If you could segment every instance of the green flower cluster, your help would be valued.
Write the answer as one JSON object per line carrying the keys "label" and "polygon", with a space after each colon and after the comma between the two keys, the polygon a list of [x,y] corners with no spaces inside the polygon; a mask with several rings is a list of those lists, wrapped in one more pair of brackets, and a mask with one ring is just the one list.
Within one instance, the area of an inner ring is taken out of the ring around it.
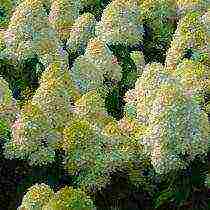
{"label": "green flower cluster", "polygon": [[11,125],[15,119],[18,112],[18,110],[15,99],[14,100],[12,96],[12,92],[9,88],[9,84],[1,77],[0,78],[0,120],[2,120],[6,121],[8,125]]}
{"label": "green flower cluster", "polygon": [[182,17],[178,23],[178,25],[174,35],[174,37],[171,43],[171,47],[169,49],[167,53],[165,64],[168,69],[174,70],[176,67],[178,63],[180,63],[183,58],[184,54],[186,50],[191,50],[201,54],[202,53],[208,54],[209,53],[209,49],[208,45],[209,41],[209,35],[208,33],[209,29],[209,25],[208,21],[204,22],[202,21],[202,17],[201,13],[197,12],[189,12],[183,18]]}
{"label": "green flower cluster", "polygon": [[49,17],[49,21],[50,23],[57,32],[58,32],[60,39],[65,39],[68,37],[70,30],[70,29],[74,22],[79,16],[79,12],[81,5],[81,4],[80,0],[52,0],[52,2]]}
{"label": "green flower cluster", "polygon": [[0,28],[3,27],[7,26],[9,22],[10,17],[12,13],[13,5],[12,0],[1,0],[0,3]]}
{"label": "green flower cluster", "polygon": [[84,210],[94,210],[95,208],[89,196],[88,196],[80,189],[74,189],[71,187],[65,187],[61,189],[55,193],[49,186],[43,183],[39,184],[36,184],[29,188],[27,192],[24,196],[21,204],[18,208],[18,210],[25,210],[23,209],[32,210]]}

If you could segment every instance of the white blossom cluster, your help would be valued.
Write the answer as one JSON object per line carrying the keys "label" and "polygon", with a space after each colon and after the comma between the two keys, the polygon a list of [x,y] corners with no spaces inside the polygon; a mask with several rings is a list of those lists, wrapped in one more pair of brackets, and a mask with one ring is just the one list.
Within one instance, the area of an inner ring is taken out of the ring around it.
{"label": "white blossom cluster", "polygon": [[142,37],[144,33],[143,25],[141,21],[143,19],[140,15],[140,10],[139,6],[138,1],[130,0],[123,1],[119,0],[114,0],[107,6],[103,12],[103,14],[100,22],[97,24],[96,29],[96,35],[101,37],[102,40],[109,44],[119,44],[134,45],[142,41]]}
{"label": "white blossom cluster", "polygon": [[87,47],[84,55],[79,56],[75,61],[73,66],[71,70],[72,72],[72,76],[74,80],[79,88],[83,93],[93,90],[103,88],[107,89],[106,88],[103,83],[106,75],[110,80],[116,81],[120,81],[120,80],[122,76],[122,71],[121,67],[118,63],[117,59],[112,53],[107,46],[105,42],[100,39],[99,37],[95,37],[95,38],[90,39],[87,45]]}

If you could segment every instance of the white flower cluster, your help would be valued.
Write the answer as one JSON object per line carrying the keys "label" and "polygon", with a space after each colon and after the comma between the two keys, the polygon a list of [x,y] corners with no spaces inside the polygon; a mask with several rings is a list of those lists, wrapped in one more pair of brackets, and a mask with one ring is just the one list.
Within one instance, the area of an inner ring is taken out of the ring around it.
{"label": "white flower cluster", "polygon": [[[153,165],[158,173],[166,173],[174,169],[183,168],[198,155],[201,154],[205,155],[208,151],[209,133],[208,119],[206,114],[200,107],[199,103],[191,96],[186,96],[185,94],[188,88],[193,88],[197,94],[196,90],[203,90],[204,88],[203,82],[205,81],[207,70],[207,68],[201,64],[191,61],[184,60],[178,67],[176,71],[172,72],[168,71],[162,65],[155,63],[146,66],[145,71],[143,71],[142,76],[137,80],[135,88],[127,93],[125,99],[128,104],[133,104],[137,111],[136,119],[137,119],[139,123],[147,125],[147,129],[139,140],[144,146],[144,150],[150,157]],[[187,161],[181,158],[185,155],[187,156]],[[146,121],[142,121],[143,116]],[[185,84],[189,83],[190,87]]]}
{"label": "white flower cluster", "polygon": [[69,33],[69,37],[67,41],[67,48],[71,53],[74,52],[81,52],[85,49],[90,38],[92,38],[95,34],[95,27],[96,21],[94,17],[91,13],[85,13],[76,19],[76,20],[72,26],[70,31]]}
{"label": "white flower cluster", "polygon": [[34,55],[38,55],[40,59],[41,59],[46,68],[52,61],[56,59],[58,60],[62,60],[58,50],[60,45],[60,42],[56,34],[56,33],[50,25],[48,21],[47,14],[43,6],[43,0],[30,1],[32,0],[24,0],[16,7],[12,15],[9,25],[7,29],[4,33],[4,37],[6,46],[6,49],[1,54],[5,54],[9,53],[15,59],[20,61]]}
{"label": "white flower cluster", "polygon": [[72,76],[74,80],[77,84],[81,91],[82,92],[84,93],[88,91],[93,90],[99,89],[102,87],[106,88],[103,83],[105,79],[105,76],[107,76],[109,80],[120,81],[122,74],[121,72],[122,70],[115,57],[106,45],[107,44],[98,37],[97,37],[90,39],[87,45],[87,47],[84,55],[79,56],[75,61],[73,66],[71,70],[72,72]]}
{"label": "white flower cluster", "polygon": [[144,32],[142,21],[142,17],[140,16],[140,12],[137,0],[127,0],[123,1],[119,0],[114,0],[107,6],[103,12],[101,20],[97,25],[96,28],[96,35],[101,37],[102,40],[109,44],[119,44],[134,45],[142,41]]}

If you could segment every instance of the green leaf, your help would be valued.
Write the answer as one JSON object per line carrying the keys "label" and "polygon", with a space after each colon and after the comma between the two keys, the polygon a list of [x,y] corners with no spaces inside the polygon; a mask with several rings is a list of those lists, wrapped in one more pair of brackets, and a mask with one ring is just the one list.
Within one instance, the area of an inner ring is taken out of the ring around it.
{"label": "green leaf", "polygon": [[173,199],[174,193],[173,191],[170,191],[170,189],[165,189],[167,190],[162,191],[158,197],[155,202],[155,208],[157,208],[164,204],[165,203],[171,201]]}

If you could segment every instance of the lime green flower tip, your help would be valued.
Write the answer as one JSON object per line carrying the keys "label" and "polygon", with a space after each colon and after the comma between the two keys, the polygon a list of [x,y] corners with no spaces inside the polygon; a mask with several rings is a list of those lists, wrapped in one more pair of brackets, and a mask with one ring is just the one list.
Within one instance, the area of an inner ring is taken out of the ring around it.
{"label": "lime green flower tip", "polygon": [[66,210],[94,210],[94,208],[95,208],[93,203],[89,196],[86,195],[86,193],[79,189],[73,189],[73,187],[68,187],[66,186],[58,191],[43,208],[42,210]]}
{"label": "lime green flower tip", "polygon": [[74,149],[76,145],[81,146],[90,141],[95,137],[96,133],[93,128],[89,121],[87,119],[80,117],[76,116],[72,118],[69,123],[67,123],[66,127],[65,127],[63,132],[64,136],[63,146],[65,150]]}
{"label": "lime green flower tip", "polygon": [[12,92],[9,88],[9,84],[1,77],[0,78],[0,105],[3,106],[11,104],[13,100],[12,99]]}
{"label": "lime green flower tip", "polygon": [[0,27],[7,27],[7,26],[9,23],[9,19],[12,13],[13,5],[12,1],[10,0],[0,0],[0,14],[1,12],[0,19]]}
{"label": "lime green flower tip", "polygon": [[36,184],[29,188],[27,192],[24,196],[20,208],[19,206],[18,210],[21,210],[25,208],[25,209],[30,210],[42,210],[42,208],[50,199],[54,194],[53,190],[47,185],[43,183],[39,184]]}
{"label": "lime green flower tip", "polygon": [[101,98],[99,94],[98,94],[96,90],[92,90],[83,95],[80,99],[75,102],[75,105],[79,112],[85,114],[97,113],[106,114],[105,102],[103,98]]}
{"label": "lime green flower tip", "polygon": [[58,32],[60,39],[66,39],[68,38],[70,29],[74,22],[78,17],[79,15],[79,11],[81,7],[81,4],[79,0],[57,0],[53,0],[52,3],[50,12],[49,17],[49,21],[55,30]]}

